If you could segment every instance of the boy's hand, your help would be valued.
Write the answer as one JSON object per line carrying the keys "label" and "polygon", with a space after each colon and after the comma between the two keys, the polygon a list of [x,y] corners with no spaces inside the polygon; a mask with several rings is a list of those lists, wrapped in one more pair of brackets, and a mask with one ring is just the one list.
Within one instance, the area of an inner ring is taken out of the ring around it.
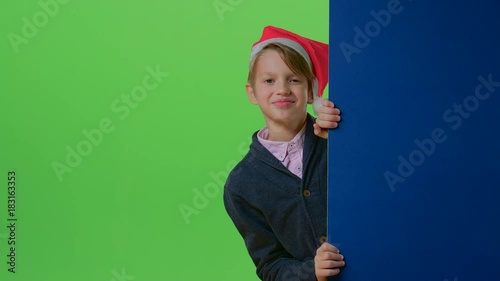
{"label": "boy's hand", "polygon": [[341,119],[340,114],[340,110],[335,107],[334,103],[327,99],[323,99],[322,102],[322,107],[321,107],[315,124],[313,124],[314,129],[314,133],[319,137],[326,139],[328,138],[328,129],[332,129],[337,127]]}
{"label": "boy's hand", "polygon": [[318,281],[326,281],[327,277],[337,275],[340,271],[340,267],[343,267],[345,264],[344,257],[340,254],[338,249],[334,246],[328,243],[323,243],[317,250],[316,255],[314,259],[315,265],[315,271],[316,277]]}

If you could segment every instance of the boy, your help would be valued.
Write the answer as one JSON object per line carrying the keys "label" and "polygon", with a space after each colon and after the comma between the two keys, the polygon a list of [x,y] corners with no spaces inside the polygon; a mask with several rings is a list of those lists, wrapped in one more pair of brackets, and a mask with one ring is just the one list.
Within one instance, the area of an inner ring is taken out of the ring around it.
{"label": "boy", "polygon": [[[261,38],[252,48],[248,81],[246,88],[249,100],[260,107],[267,126],[253,134],[249,152],[231,172],[227,180],[224,191],[225,208],[245,242],[248,251],[257,269],[257,275],[263,280],[298,280],[325,281],[328,276],[336,275],[345,263],[337,248],[326,242],[327,129],[336,128],[340,112],[330,101],[320,99],[328,80],[328,45],[302,37],[288,31],[267,25]],[[307,105],[313,103],[318,117],[316,121],[307,112]]]}

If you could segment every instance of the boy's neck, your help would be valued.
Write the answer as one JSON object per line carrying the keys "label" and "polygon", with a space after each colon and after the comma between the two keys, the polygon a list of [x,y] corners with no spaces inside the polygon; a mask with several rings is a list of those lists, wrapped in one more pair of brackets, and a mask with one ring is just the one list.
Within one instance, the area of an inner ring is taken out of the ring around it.
{"label": "boy's neck", "polygon": [[305,124],[307,120],[307,117],[300,122],[281,123],[267,122],[268,132],[268,140],[273,141],[289,142],[298,134]]}

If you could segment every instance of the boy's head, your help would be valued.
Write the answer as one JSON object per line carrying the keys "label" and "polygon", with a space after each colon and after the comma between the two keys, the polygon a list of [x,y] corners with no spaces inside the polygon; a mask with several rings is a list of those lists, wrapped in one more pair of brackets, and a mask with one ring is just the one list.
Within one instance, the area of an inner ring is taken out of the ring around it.
{"label": "boy's head", "polygon": [[313,106],[315,112],[318,113],[321,103],[321,99],[325,87],[328,82],[328,45],[323,43],[306,38],[283,29],[278,28],[271,26],[266,26],[259,41],[252,46],[248,79],[248,85],[255,86],[255,75],[259,60],[267,52],[277,52],[283,61],[293,73],[303,78],[307,84],[308,102],[314,101]]}
{"label": "boy's head", "polygon": [[265,52],[273,51],[277,52],[283,61],[290,70],[295,74],[300,77],[304,79],[307,84],[308,99],[308,103],[312,103],[313,97],[313,88],[315,76],[307,62],[298,52],[291,48],[281,43],[275,42],[266,45],[258,52],[254,55],[252,60],[250,63],[250,68],[248,76],[248,82],[253,88],[255,85],[256,73],[259,60]]}
{"label": "boy's head", "polygon": [[307,112],[307,104],[313,102],[311,87],[312,74],[306,62],[301,60],[299,55],[292,50],[285,51],[281,45],[273,43],[259,53],[251,68],[251,72],[249,76],[250,81],[247,83],[246,88],[249,100],[254,104],[259,106],[264,116],[267,126],[273,126],[279,124],[288,127],[300,126],[305,119]]}

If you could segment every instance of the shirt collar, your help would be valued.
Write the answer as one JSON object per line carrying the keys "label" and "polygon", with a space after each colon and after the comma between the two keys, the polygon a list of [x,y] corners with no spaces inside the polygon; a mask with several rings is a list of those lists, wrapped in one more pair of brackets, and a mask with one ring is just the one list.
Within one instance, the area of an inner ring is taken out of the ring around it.
{"label": "shirt collar", "polygon": [[299,146],[299,147],[303,146],[305,135],[305,130],[307,121],[302,128],[291,141],[287,142],[279,141],[272,141],[268,140],[269,133],[268,131],[268,127],[265,127],[257,132],[257,137],[260,143],[266,148],[278,159],[283,162],[288,153],[289,145],[295,146]]}

